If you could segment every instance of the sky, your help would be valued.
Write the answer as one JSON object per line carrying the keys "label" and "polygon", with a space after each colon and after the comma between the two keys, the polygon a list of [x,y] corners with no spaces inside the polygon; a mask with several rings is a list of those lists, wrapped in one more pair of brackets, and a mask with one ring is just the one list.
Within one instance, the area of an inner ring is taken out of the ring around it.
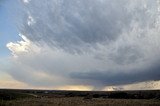
{"label": "sky", "polygon": [[1,12],[0,21],[0,38],[1,36],[0,43],[1,43],[0,46],[0,50],[2,51],[0,57],[1,55],[1,59],[4,55],[5,56],[9,55],[9,51],[6,47],[6,45],[8,42],[17,40],[19,37],[17,36],[18,32],[15,25],[14,26],[14,22],[12,20],[11,15],[8,9],[6,8],[10,8],[8,6],[10,5],[9,0],[1,0],[0,3],[0,14]]}
{"label": "sky", "polygon": [[160,0],[88,0],[12,0],[0,0],[0,88],[39,89],[75,90],[129,90],[160,89],[160,29]]}

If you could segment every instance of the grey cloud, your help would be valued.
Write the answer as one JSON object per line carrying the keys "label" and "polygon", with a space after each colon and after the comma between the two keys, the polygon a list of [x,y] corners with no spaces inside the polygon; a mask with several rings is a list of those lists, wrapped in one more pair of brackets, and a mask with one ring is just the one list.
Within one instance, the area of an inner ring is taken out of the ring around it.
{"label": "grey cloud", "polygon": [[31,17],[32,15],[36,22],[34,26],[28,26],[25,21],[24,27],[20,26],[22,30],[21,31],[23,34],[27,36],[30,40],[38,42],[41,40],[45,42],[52,47],[53,46],[59,47],[67,51],[67,50],[71,50],[72,51],[77,50],[77,51],[82,49],[84,53],[85,52],[83,48],[89,45],[89,47],[93,47],[98,43],[108,43],[117,39],[124,27],[127,28],[130,24],[132,19],[131,14],[133,13],[128,13],[126,8],[127,2],[124,0],[120,1],[114,0],[107,0],[103,1],[95,0],[96,1],[90,0],[78,0],[74,1],[62,0],[60,1],[58,0],[44,1],[43,0],[39,1],[35,0],[30,2],[31,3],[27,5],[27,10],[29,10]]}
{"label": "grey cloud", "polygon": [[[26,4],[20,3],[20,10],[22,16],[18,16],[18,22],[19,32],[23,34],[32,42],[27,49],[28,53],[17,53],[18,55],[17,59],[13,58],[14,62],[13,67],[9,72],[15,79],[34,85],[38,84],[41,85],[49,85],[53,82],[53,85],[74,84],[92,84],[96,86],[96,84],[107,85],[124,84],[142,81],[153,80],[159,80],[159,64],[157,64],[160,59],[159,55],[160,49],[159,47],[160,43],[160,37],[158,36],[160,32],[159,21],[160,21],[158,11],[159,6],[156,1],[150,0],[79,0],[32,0]],[[39,80],[39,76],[32,75],[32,72],[38,73],[42,72],[50,76],[49,80],[45,77]],[[40,52],[34,52],[33,44],[40,48]],[[55,76],[59,77],[60,82],[56,82]],[[12,52],[18,52],[13,50],[12,50]]]}
{"label": "grey cloud", "polygon": [[[138,82],[149,81],[156,80],[160,80],[160,66],[157,62],[155,66],[154,64],[153,66],[148,68],[144,70],[143,69],[141,70],[130,70],[129,73],[125,72],[122,70],[117,70],[116,73],[104,71],[103,72],[96,70],[98,71],[91,71],[83,73],[79,72],[75,73],[71,73],[70,75],[72,78],[79,79],[83,79],[87,81],[88,80],[92,80],[92,82],[90,81],[91,82],[87,82],[96,86],[101,85],[119,85],[130,84]],[[95,81],[97,82],[94,82]]]}
{"label": "grey cloud", "polygon": [[139,47],[136,47],[127,45],[123,47],[119,47],[116,52],[115,54],[110,54],[110,57],[109,58],[114,61],[118,64],[123,64],[123,65],[137,62],[140,58],[143,58],[143,54],[136,49]]}
{"label": "grey cloud", "polygon": [[[43,87],[49,87],[62,85],[69,84],[68,82],[71,82],[67,80],[69,79],[66,79],[64,75],[63,76],[63,77],[59,75],[58,75],[55,73],[47,72],[49,71],[42,68],[41,70],[35,66],[34,67],[27,65],[25,65],[25,64],[21,62],[21,63],[14,62],[14,65],[10,68],[12,69],[7,70],[8,72],[14,79],[32,86]],[[31,64],[35,64],[33,61]],[[44,64],[43,67],[45,67]],[[40,63],[39,66],[41,65]]]}

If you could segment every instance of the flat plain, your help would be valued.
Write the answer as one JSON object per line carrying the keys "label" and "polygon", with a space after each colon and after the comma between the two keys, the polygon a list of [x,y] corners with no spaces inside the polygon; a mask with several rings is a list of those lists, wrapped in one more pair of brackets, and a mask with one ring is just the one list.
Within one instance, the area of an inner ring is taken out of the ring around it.
{"label": "flat plain", "polygon": [[7,89],[1,89],[0,92],[0,106],[160,106],[160,90],[156,90],[138,91],[114,91],[110,92],[104,91],[65,91],[45,90],[19,90],[13,89],[15,90]]}

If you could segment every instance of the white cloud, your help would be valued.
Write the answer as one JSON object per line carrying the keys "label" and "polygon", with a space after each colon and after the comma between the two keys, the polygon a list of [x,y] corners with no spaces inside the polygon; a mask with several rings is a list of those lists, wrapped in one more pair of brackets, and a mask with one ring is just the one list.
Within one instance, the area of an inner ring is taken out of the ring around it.
{"label": "white cloud", "polygon": [[116,86],[107,86],[102,90],[107,91],[115,91],[119,90],[117,91],[126,90],[159,90],[160,88],[160,81],[149,81],[145,82],[140,82],[131,84]]}
{"label": "white cloud", "polygon": [[32,0],[23,0],[24,3],[28,3]]}
{"label": "white cloud", "polygon": [[28,17],[27,24],[30,26],[36,23],[34,19],[30,14]]}
{"label": "white cloud", "polygon": [[18,35],[23,39],[21,41],[17,41],[16,43],[11,42],[6,45],[9,50],[11,51],[13,56],[16,57],[19,55],[23,54],[24,53],[35,52],[39,52],[39,47],[35,46],[37,45],[32,44],[30,40],[25,37],[24,35],[20,34]]}

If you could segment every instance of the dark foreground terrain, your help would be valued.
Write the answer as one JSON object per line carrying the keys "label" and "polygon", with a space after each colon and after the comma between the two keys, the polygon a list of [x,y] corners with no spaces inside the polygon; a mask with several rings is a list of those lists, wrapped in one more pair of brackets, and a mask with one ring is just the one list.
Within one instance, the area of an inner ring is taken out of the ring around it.
{"label": "dark foreground terrain", "polygon": [[44,90],[11,90],[1,89],[0,92],[0,106],[160,106],[160,90],[148,91],[116,91],[112,92],[98,91],[64,91]]}

